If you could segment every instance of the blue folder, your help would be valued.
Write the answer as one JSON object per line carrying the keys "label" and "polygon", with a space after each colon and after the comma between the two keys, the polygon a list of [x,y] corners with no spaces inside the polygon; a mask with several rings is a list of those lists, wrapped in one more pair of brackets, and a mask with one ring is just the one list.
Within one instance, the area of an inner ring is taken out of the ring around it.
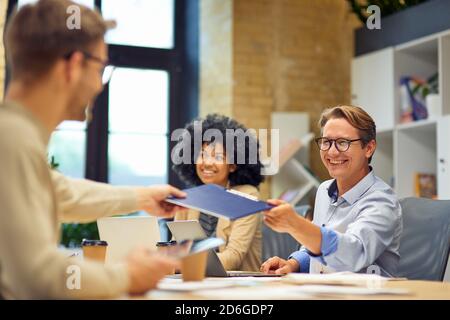
{"label": "blue folder", "polygon": [[164,201],[183,207],[192,209],[218,217],[234,220],[263,211],[269,210],[274,207],[266,202],[258,200],[250,195],[231,189],[227,189],[221,186],[213,184],[205,184],[203,185],[183,190],[187,194],[186,198],[181,198],[169,197]]}

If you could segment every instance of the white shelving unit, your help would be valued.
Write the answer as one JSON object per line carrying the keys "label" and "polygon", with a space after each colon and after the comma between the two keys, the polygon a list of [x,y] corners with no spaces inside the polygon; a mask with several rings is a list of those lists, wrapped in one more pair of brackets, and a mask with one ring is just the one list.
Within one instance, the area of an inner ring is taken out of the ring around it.
{"label": "white shelving unit", "polygon": [[393,145],[393,129],[385,131],[379,132],[377,134],[377,144],[376,155],[373,157],[372,162],[373,167],[376,168],[376,174],[391,186],[395,185],[394,184],[394,178],[393,174],[394,170]]}
{"label": "white shelving unit", "polygon": [[438,161],[437,165],[438,177],[437,190],[438,188],[438,198],[443,199],[448,199],[448,195],[450,195],[450,134],[450,115],[447,115],[438,120],[437,129],[438,127],[437,140],[437,144],[439,147],[437,151],[437,155]]}
{"label": "white shelving unit", "polygon": [[413,195],[415,172],[432,173],[436,174],[437,160],[437,148],[436,123],[427,121],[422,124],[417,126],[411,126],[399,127],[395,132],[394,140],[396,140],[396,153],[395,171],[398,178],[396,181],[396,192],[400,197]]}
{"label": "white shelving unit", "polygon": [[[377,125],[377,138],[378,146],[373,159],[373,166],[376,174],[393,186],[398,196],[403,197],[414,196],[414,179],[416,173],[428,173],[435,174],[437,178],[437,193],[439,199],[450,199],[450,30],[402,44],[357,57],[352,62],[352,104],[363,106],[374,119]],[[437,72],[439,76],[439,92],[441,99],[437,117],[409,123],[400,123],[400,92],[399,81],[402,76],[419,76],[426,79]]]}

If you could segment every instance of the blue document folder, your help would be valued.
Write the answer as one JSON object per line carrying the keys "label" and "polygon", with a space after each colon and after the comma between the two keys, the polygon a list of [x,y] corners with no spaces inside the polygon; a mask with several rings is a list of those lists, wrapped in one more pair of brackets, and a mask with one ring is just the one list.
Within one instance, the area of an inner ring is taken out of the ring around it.
{"label": "blue document folder", "polygon": [[186,198],[180,198],[170,197],[166,199],[167,202],[215,216],[232,220],[238,219],[259,212],[269,210],[274,207],[274,206],[262,201],[260,201],[250,195],[231,189],[227,189],[221,186],[213,184],[207,184],[183,190],[187,194]]}

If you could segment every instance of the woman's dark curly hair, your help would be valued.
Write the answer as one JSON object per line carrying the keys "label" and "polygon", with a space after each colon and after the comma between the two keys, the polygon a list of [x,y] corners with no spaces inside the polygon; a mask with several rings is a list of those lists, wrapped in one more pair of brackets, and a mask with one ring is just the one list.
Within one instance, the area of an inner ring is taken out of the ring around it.
{"label": "woman's dark curly hair", "polygon": [[[172,168],[179,178],[189,185],[194,186],[203,184],[196,172],[196,157],[201,150],[194,150],[194,123],[200,121],[202,131],[201,135],[202,139],[202,144],[200,147],[205,143],[209,144],[217,142],[212,139],[212,141],[205,141],[204,134],[208,129],[218,129],[222,134],[224,140],[217,143],[223,144],[225,141],[224,149],[228,150],[226,143],[226,130],[230,129],[234,131],[240,129],[246,132],[246,128],[235,120],[225,116],[217,114],[208,114],[205,119],[199,118],[187,124],[185,128],[190,135],[190,139],[180,139],[179,143],[190,143],[191,157],[189,164],[183,163],[173,165]],[[228,179],[231,186],[242,185],[249,184],[258,187],[260,183],[264,181],[264,177],[261,173],[262,165],[260,161],[259,148],[259,143],[254,135],[246,135],[244,140],[245,148],[240,148],[238,144],[238,139],[235,134],[233,139],[234,147],[234,162],[236,165],[236,170],[230,173]],[[250,142],[256,147],[256,163],[250,163]],[[238,159],[242,159],[244,151],[245,153],[245,162],[242,164],[236,163]],[[185,150],[181,144],[179,147]]]}

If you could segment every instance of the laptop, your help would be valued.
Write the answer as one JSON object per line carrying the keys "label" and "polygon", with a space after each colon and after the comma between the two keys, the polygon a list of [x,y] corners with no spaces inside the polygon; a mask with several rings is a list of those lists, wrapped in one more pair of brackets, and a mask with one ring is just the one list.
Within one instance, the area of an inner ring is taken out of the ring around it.
{"label": "laptop", "polygon": [[[226,271],[215,251],[210,249],[207,260],[206,276],[209,277],[278,277],[282,275],[266,274],[261,272],[243,271]],[[200,224],[197,220],[187,220],[183,221],[177,221],[167,222],[168,227],[175,239],[179,242],[184,240],[201,239],[206,238],[206,234]]]}
{"label": "laptop", "polygon": [[156,250],[156,245],[161,239],[158,221],[157,217],[147,216],[134,216],[132,217],[111,217],[98,219],[97,222],[100,239],[107,241],[108,245],[105,260],[106,264],[116,263],[124,260],[131,250],[135,249],[136,247],[143,246]]}

